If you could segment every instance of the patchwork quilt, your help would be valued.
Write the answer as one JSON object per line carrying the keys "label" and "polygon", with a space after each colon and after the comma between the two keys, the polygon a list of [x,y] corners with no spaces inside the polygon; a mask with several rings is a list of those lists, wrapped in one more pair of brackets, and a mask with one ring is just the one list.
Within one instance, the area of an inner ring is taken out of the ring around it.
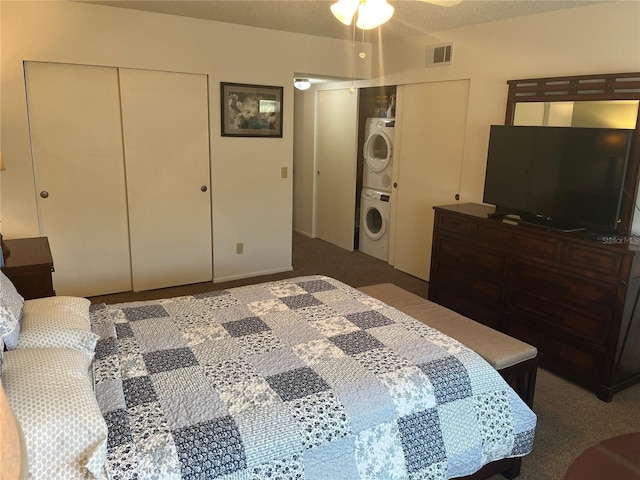
{"label": "patchwork quilt", "polygon": [[495,459],[527,455],[533,447],[536,416],[488,363],[462,344],[395,309],[330,277],[311,276],[155,301],[93,306],[91,314],[92,328],[99,336],[94,365],[95,385],[98,402],[109,427],[107,473],[111,479],[305,479],[309,480],[444,479],[471,474]]}

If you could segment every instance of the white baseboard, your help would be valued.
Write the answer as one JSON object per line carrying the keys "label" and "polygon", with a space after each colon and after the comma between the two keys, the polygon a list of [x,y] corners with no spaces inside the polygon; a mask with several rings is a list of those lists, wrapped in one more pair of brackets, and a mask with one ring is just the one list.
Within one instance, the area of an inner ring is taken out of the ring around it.
{"label": "white baseboard", "polygon": [[294,232],[309,238],[315,238],[314,234],[294,228],[293,229]]}
{"label": "white baseboard", "polygon": [[281,273],[294,270],[292,266],[278,269],[261,271],[228,276],[224,277],[215,277],[214,275],[213,283],[219,283],[237,280],[255,277],[274,274]]}

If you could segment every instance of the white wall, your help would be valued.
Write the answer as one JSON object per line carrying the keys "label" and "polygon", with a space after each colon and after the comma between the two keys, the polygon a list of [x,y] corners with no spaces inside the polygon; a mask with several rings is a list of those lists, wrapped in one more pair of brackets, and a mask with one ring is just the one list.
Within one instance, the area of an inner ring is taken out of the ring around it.
{"label": "white wall", "polygon": [[[372,72],[384,72],[383,76],[360,85],[381,84],[390,85],[460,79],[471,79],[467,128],[465,139],[461,193],[461,202],[478,202],[482,200],[489,131],[490,124],[504,124],[508,81],[515,79],[640,71],[640,0],[605,3],[488,23],[415,37],[407,41],[384,42],[383,49],[384,65],[373,65]],[[453,42],[453,65],[425,68],[426,45]],[[424,112],[428,115],[428,104]]]}
{"label": "white wall", "polygon": [[[292,177],[281,179],[281,167],[293,168],[293,72],[305,72],[345,78],[352,74],[351,42],[340,41],[201,20],[65,1],[3,1],[1,5],[1,83],[2,151],[9,169],[2,174],[2,231],[9,238],[39,235],[22,66],[25,60],[114,66],[208,74],[209,78],[213,213],[214,279],[220,281],[291,269]],[[285,86],[283,138],[221,138],[220,130],[219,85],[221,81]],[[370,65],[368,61],[358,63],[355,76],[369,78]],[[236,255],[235,248],[237,242],[244,242],[244,254]]]}

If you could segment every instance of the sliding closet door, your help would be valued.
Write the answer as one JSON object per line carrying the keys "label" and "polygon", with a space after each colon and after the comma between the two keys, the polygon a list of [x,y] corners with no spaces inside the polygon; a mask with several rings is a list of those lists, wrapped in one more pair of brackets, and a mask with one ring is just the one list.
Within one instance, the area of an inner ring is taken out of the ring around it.
{"label": "sliding closet door", "polygon": [[85,296],[131,290],[127,212],[117,71],[113,68],[48,63],[26,62],[25,67],[29,118],[40,229],[41,234],[49,238],[55,265],[54,286],[58,294]]}
{"label": "sliding closet door", "polygon": [[207,76],[200,75],[129,69],[120,69],[120,81],[129,213],[133,290],[139,291],[212,280],[211,199],[210,192],[208,102]]}
{"label": "sliding closet door", "polygon": [[397,164],[394,177],[398,186],[394,191],[395,215],[390,219],[395,229],[393,266],[398,269],[425,280],[429,280],[434,216],[433,206],[456,203],[455,195],[459,193],[468,104],[469,80],[450,81],[404,85],[397,110],[400,124],[396,131],[396,147],[394,160]]}

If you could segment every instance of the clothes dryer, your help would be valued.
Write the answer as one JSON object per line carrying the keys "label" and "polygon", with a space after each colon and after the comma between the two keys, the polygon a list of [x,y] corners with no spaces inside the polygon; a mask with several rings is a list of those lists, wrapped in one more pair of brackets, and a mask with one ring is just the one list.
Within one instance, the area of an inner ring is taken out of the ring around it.
{"label": "clothes dryer", "polygon": [[359,250],[364,253],[388,262],[389,230],[390,206],[391,197],[389,193],[363,188],[361,196],[360,213],[359,246]]}
{"label": "clothes dryer", "polygon": [[393,152],[395,119],[389,118],[369,118],[366,123],[365,134],[363,176],[363,187],[385,192],[391,192],[392,186]]}

